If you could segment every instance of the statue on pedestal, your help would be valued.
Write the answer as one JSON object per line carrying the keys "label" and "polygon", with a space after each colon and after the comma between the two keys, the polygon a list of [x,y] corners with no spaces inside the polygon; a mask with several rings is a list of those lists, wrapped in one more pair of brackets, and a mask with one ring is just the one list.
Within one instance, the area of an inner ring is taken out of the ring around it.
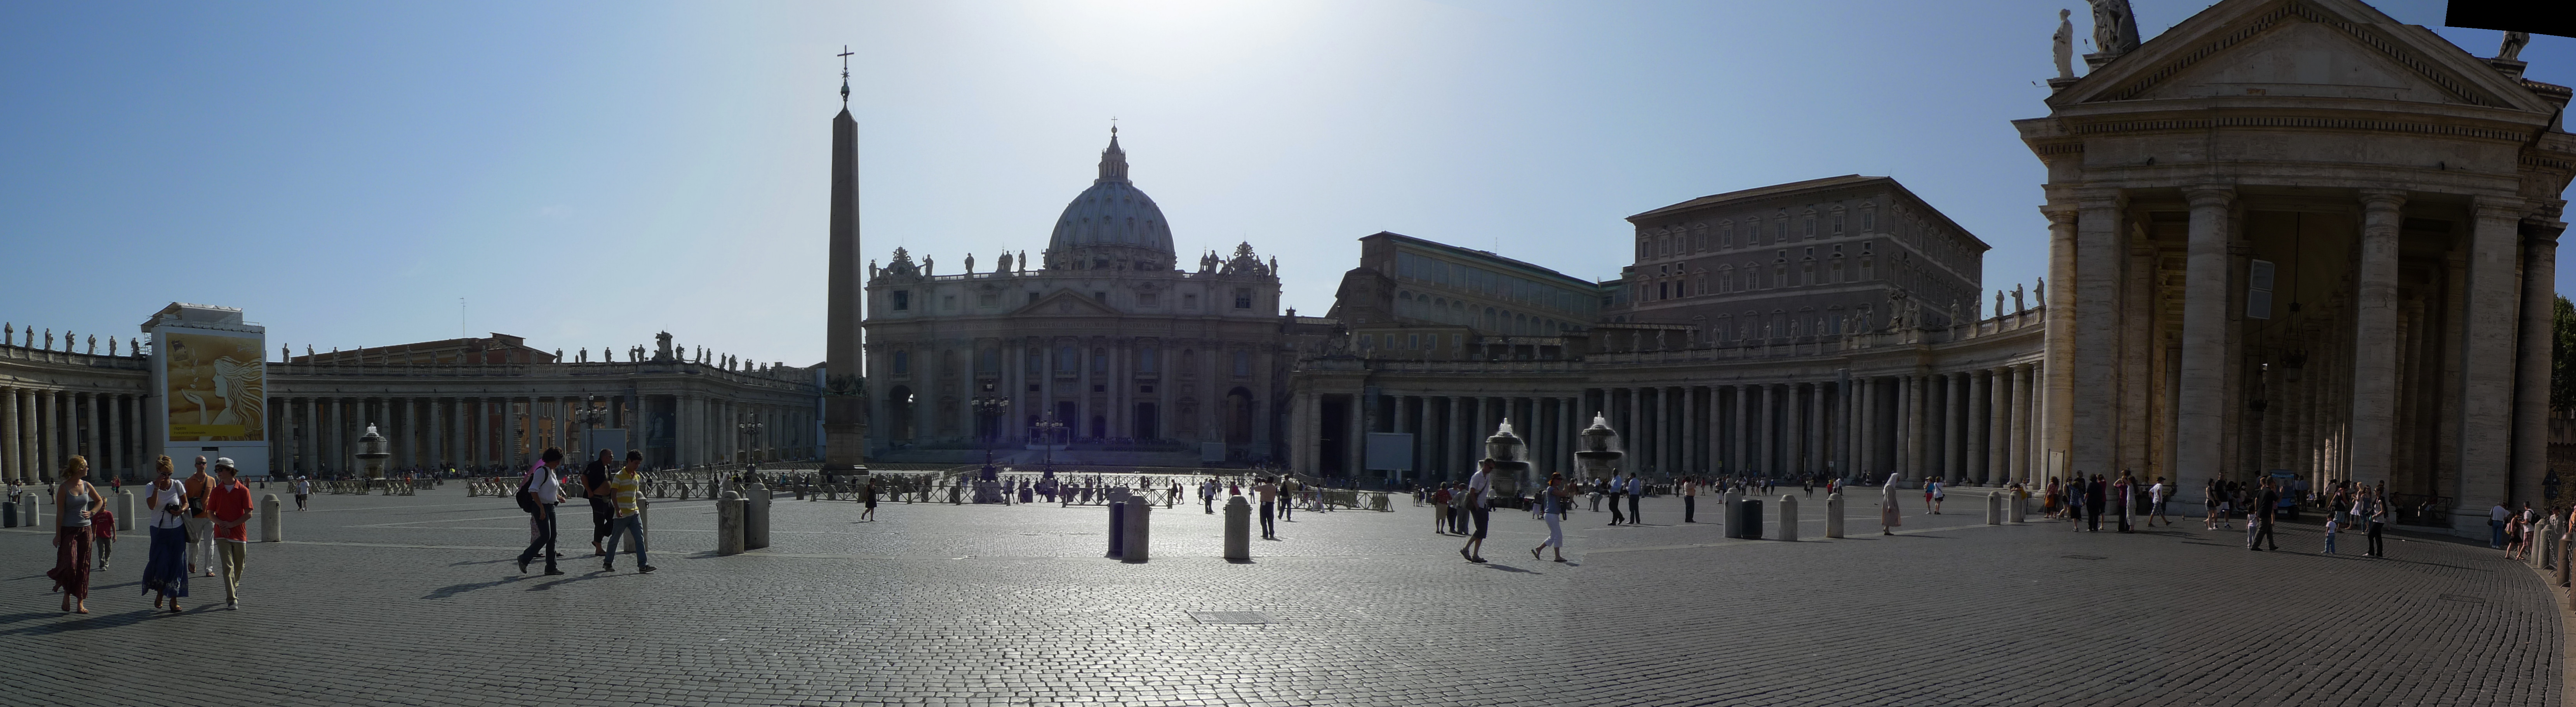
{"label": "statue on pedestal", "polygon": [[921,273],[923,277],[931,277],[933,274],[933,268],[934,260],[930,257],[926,256],[922,258]]}
{"label": "statue on pedestal", "polygon": [[2514,31],[2505,33],[2495,59],[2506,61],[2518,61],[2519,52],[2530,42],[2530,36],[2528,32]]}
{"label": "statue on pedestal", "polygon": [[2094,20],[2093,40],[2098,54],[2105,58],[2115,58],[2137,48],[2140,41],[2132,10],[2127,0],[2088,0],[2092,6]]}
{"label": "statue on pedestal", "polygon": [[656,339],[658,347],[654,361],[666,361],[670,359],[671,353],[672,335],[665,331],[656,334]]}
{"label": "statue on pedestal", "polygon": [[65,347],[62,352],[67,353],[71,353],[76,345],[77,337],[76,333],[69,330],[66,330],[63,342]]}
{"label": "statue on pedestal", "polygon": [[[2032,290],[2032,299],[2040,302],[2045,305],[2045,278],[2036,278]],[[2020,306],[2018,302],[2016,306]]]}
{"label": "statue on pedestal", "polygon": [[1010,251],[1005,250],[999,257],[996,270],[996,274],[1000,274],[1007,275],[1012,273],[1013,263],[1013,257]]}
{"label": "statue on pedestal", "polygon": [[1998,318],[2003,316],[2007,313],[2004,307],[2004,303],[2005,293],[2001,290],[1995,291],[1994,314]]}
{"label": "statue on pedestal", "polygon": [[2059,79],[2074,79],[2072,68],[2074,35],[2070,20],[2071,10],[2061,9],[2060,14],[2061,22],[2052,39],[2053,58]]}
{"label": "statue on pedestal", "polygon": [[974,273],[973,267],[974,263],[974,259],[971,253],[967,253],[964,257],[963,263],[964,273],[970,275]]}
{"label": "statue on pedestal", "polygon": [[41,349],[49,351],[54,339],[53,333],[47,328],[44,335],[44,345]]}

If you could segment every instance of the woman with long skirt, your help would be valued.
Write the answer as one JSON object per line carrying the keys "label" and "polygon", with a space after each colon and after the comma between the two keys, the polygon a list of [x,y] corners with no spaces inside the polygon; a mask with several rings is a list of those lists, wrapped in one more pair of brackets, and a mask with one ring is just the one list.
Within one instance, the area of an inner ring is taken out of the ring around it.
{"label": "woman with long skirt", "polygon": [[159,456],[155,463],[156,478],[146,489],[151,509],[148,557],[141,584],[145,593],[156,593],[154,609],[162,609],[165,601],[170,613],[181,613],[179,599],[188,596],[188,580],[185,553],[188,542],[186,523],[190,507],[184,486],[172,480],[173,464],[168,456]]}
{"label": "woman with long skirt", "polygon": [[88,614],[85,601],[89,592],[92,547],[91,511],[104,507],[100,495],[85,479],[89,465],[84,456],[73,455],[65,461],[56,490],[56,510],[59,521],[55,541],[57,549],[57,566],[46,573],[54,581],[54,587],[64,594],[62,611]]}
{"label": "woman with long skirt", "polygon": [[1892,527],[1901,527],[1901,514],[1897,499],[1898,495],[1898,486],[1902,475],[1891,472],[1883,487],[1881,517],[1883,535],[1892,535]]}

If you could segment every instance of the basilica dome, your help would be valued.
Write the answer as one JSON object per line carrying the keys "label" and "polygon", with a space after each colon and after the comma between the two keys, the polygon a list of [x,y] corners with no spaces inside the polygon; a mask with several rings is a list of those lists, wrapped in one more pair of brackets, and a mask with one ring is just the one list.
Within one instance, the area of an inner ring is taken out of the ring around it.
{"label": "basilica dome", "polygon": [[1137,261],[1136,269],[1169,268],[1175,254],[1170,229],[1157,205],[1127,179],[1128,166],[1113,130],[1112,140],[1102,154],[1098,179],[1067,206],[1056,225],[1048,247],[1048,267],[1107,267],[1093,264],[1108,260],[1122,264]]}

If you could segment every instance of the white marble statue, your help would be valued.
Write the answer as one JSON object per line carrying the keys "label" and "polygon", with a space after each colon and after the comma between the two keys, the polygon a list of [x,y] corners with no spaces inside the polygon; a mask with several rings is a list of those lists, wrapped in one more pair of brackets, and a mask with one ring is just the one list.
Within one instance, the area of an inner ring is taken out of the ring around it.
{"label": "white marble statue", "polygon": [[2072,67],[2074,34],[2070,19],[2071,11],[2067,9],[2061,9],[2060,14],[2061,22],[2052,39],[2053,58],[2059,79],[2069,79],[2074,78]]}

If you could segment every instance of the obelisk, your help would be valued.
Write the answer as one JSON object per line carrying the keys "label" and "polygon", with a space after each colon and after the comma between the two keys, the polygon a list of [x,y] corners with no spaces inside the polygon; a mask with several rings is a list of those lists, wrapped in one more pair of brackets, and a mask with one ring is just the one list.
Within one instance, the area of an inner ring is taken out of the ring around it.
{"label": "obelisk", "polygon": [[833,120],[829,240],[827,332],[824,403],[824,471],[828,474],[867,474],[864,464],[866,404],[862,355],[861,299],[863,287],[858,217],[856,159],[856,123],[846,105],[849,93],[846,48],[843,93],[844,107]]}

